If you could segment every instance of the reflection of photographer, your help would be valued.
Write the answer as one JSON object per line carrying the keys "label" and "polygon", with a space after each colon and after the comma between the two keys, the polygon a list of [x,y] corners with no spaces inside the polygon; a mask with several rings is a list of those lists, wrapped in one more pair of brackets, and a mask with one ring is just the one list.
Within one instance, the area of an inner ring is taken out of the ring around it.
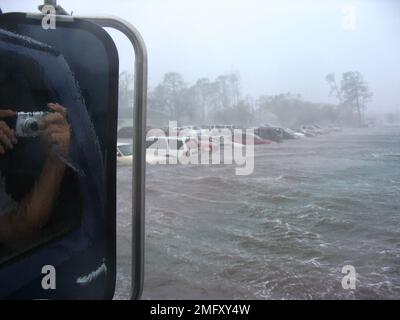
{"label": "reflection of photographer", "polygon": [[[0,243],[5,243],[16,240],[23,239],[30,236],[45,225],[49,217],[53,205],[59,191],[64,174],[65,166],[57,154],[54,153],[55,148],[61,157],[68,157],[70,141],[70,127],[67,121],[67,111],[62,105],[49,103],[48,106],[52,112],[42,114],[40,118],[30,118],[22,114],[17,122],[15,130],[11,128],[4,120],[8,118],[15,117],[17,113],[10,110],[0,110],[0,157],[17,144],[19,137],[40,135],[46,148],[46,152],[47,156],[41,174],[37,179],[31,191],[18,203],[6,193],[4,181],[0,179]],[[24,123],[17,123],[22,119]],[[53,147],[57,144],[57,148]]]}

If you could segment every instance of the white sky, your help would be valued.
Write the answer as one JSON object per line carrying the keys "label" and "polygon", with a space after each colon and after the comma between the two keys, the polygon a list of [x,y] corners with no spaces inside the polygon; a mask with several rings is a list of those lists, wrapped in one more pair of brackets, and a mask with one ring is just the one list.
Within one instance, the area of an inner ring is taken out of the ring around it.
{"label": "white sky", "polygon": [[[275,94],[289,91],[302,94],[304,98],[314,101],[335,101],[328,97],[329,89],[325,81],[325,74],[335,72],[338,76],[345,71],[358,69],[369,83],[374,94],[374,100],[369,107],[371,112],[395,110],[396,106],[400,106],[400,0],[365,0],[359,1],[325,0],[282,0],[278,1],[256,0],[79,0],[58,0],[67,11],[73,11],[77,15],[89,15],[111,14],[119,16],[129,21],[139,29],[147,44],[149,55],[149,85],[153,88],[167,71],[176,71],[182,74],[190,84],[200,77],[208,77],[212,79],[222,73],[234,71],[241,75],[243,95],[249,94],[255,97],[264,94]],[[0,0],[0,6],[4,12],[15,11],[36,11],[40,0]],[[128,41],[114,32],[114,37],[120,50],[121,69],[130,70],[131,50]],[[345,15],[343,10],[345,5],[352,5],[355,11],[355,28],[342,28]]]}

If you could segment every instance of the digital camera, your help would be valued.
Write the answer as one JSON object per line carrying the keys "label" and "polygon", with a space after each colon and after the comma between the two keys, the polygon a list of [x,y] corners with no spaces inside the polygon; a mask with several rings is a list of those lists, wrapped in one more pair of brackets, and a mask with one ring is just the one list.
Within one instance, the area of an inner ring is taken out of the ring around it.
{"label": "digital camera", "polygon": [[50,112],[18,112],[15,127],[15,133],[17,137],[36,137],[40,135],[40,122],[42,118],[46,116]]}

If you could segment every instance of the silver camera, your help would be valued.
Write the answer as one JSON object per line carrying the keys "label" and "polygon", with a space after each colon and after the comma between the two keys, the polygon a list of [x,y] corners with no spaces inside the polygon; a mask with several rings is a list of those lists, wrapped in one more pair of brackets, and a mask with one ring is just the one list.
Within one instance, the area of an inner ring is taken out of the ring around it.
{"label": "silver camera", "polygon": [[18,112],[16,122],[15,128],[15,132],[17,137],[36,137],[40,135],[40,122],[42,118],[46,116],[50,112]]}

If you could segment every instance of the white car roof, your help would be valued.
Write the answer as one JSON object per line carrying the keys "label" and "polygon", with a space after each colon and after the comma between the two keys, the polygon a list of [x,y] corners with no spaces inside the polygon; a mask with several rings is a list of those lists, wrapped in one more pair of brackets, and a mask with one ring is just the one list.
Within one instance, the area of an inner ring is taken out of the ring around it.
{"label": "white car roof", "polygon": [[146,141],[151,140],[156,140],[154,139],[162,140],[160,139],[169,140],[176,140],[187,141],[185,140],[193,138],[191,137],[179,137],[163,136],[150,136],[152,137],[148,137],[147,136]]}

